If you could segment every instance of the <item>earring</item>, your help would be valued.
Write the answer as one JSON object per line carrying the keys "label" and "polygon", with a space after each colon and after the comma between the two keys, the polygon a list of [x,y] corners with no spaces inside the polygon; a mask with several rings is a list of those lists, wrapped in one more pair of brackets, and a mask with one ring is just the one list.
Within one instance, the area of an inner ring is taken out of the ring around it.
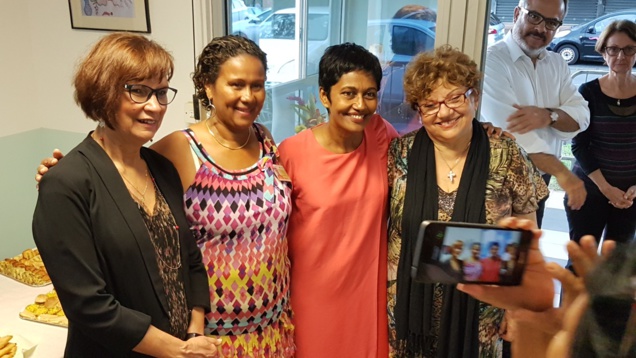
{"label": "earring", "polygon": [[209,100],[209,104],[206,106],[207,114],[207,119],[209,119],[215,116],[216,112],[216,109],[214,105],[211,100]]}
{"label": "earring", "polygon": [[98,123],[98,127],[100,128],[104,128],[105,126],[105,122],[103,120],[99,120]]}

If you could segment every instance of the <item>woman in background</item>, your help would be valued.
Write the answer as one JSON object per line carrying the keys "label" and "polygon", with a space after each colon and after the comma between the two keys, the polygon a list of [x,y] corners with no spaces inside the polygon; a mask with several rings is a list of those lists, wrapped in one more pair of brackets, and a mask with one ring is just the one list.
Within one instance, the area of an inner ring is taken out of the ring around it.
{"label": "woman in background", "polygon": [[174,98],[176,90],[168,87],[173,73],[172,56],[158,44],[139,35],[114,33],[99,40],[80,64],[74,78],[75,98],[87,117],[99,123],[97,128],[41,181],[33,222],[33,235],[69,321],[65,357],[216,357],[216,339],[203,337],[204,315],[210,304],[204,266],[183,213],[178,173],[166,158],[143,146],[159,129],[168,105]]}
{"label": "woman in background", "polygon": [[588,195],[584,206],[579,210],[572,210],[565,204],[570,229],[570,239],[578,242],[583,235],[592,234],[599,240],[605,230],[605,238],[621,243],[633,241],[636,231],[636,207],[633,203],[636,198],[636,76],[631,73],[636,61],[636,23],[628,20],[621,20],[609,24],[600,36],[595,48],[603,57],[609,68],[609,73],[597,79],[582,85],[579,90],[588,103],[591,114],[590,127],[576,136],[572,142],[572,150],[576,160],[573,171],[584,182]]}
{"label": "woman in background", "polygon": [[390,322],[392,355],[399,357],[499,357],[501,353],[498,331],[503,315],[502,311],[479,302],[456,290],[454,285],[436,284],[420,284],[411,280],[410,271],[417,234],[422,220],[436,220],[494,224],[501,218],[513,215],[534,220],[538,200],[547,195],[547,188],[535,168],[515,142],[505,138],[489,138],[479,122],[474,118],[478,103],[481,76],[474,61],[448,44],[430,52],[416,55],[406,69],[404,84],[407,100],[420,115],[423,127],[392,142],[389,151],[388,172],[391,188],[389,242],[389,275],[388,290],[389,312],[394,312],[394,319]]}

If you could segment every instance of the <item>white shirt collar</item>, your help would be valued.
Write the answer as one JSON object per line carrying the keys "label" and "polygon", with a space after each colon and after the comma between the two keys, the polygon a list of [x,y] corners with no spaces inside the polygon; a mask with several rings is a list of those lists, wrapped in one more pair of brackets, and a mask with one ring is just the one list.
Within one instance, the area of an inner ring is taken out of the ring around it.
{"label": "white shirt collar", "polygon": [[[514,39],[512,35],[512,30],[505,36],[504,41],[511,55],[511,59],[515,62],[520,58],[525,57],[532,60],[521,48]],[[547,55],[547,50],[545,49],[539,53],[538,60],[543,60]]]}

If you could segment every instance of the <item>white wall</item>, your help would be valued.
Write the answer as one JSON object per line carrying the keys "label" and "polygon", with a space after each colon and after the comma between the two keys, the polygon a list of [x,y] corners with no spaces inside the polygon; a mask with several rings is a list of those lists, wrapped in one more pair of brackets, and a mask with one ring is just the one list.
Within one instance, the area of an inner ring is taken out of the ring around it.
{"label": "white wall", "polygon": [[[95,41],[109,32],[90,30],[71,30],[68,0],[0,0],[0,154],[0,243],[0,259],[16,255],[26,248],[34,246],[31,231],[31,219],[37,197],[34,180],[35,170],[41,158],[49,156],[53,148],[58,147],[67,152],[82,140],[87,132],[95,127],[95,123],[87,119],[73,101],[72,76],[76,62],[90,47]],[[162,127],[157,137],[185,127],[184,111],[185,103],[190,101],[194,90],[190,76],[194,66],[191,10],[192,2],[185,0],[149,0],[151,29],[149,36],[172,52],[175,59],[175,74],[170,85],[180,90],[177,97],[169,107]],[[204,1],[221,1],[217,0],[195,0],[199,6]]]}
{"label": "white wall", "polygon": [[30,39],[31,33],[28,2],[24,1],[0,0],[0,50],[0,136],[12,134],[19,131],[23,128],[32,128],[37,120],[33,115],[33,107],[37,107],[34,94],[29,97],[29,93],[33,94],[36,86],[33,81],[35,77],[32,72],[31,51]]}
{"label": "white wall", "polygon": [[[0,0],[0,106],[0,137],[38,128],[49,128],[83,133],[93,128],[95,123],[86,119],[73,101],[71,80],[75,64],[96,40],[107,33],[103,31],[71,29],[68,0]],[[194,90],[190,76],[194,68],[194,61],[191,10],[191,1],[179,0],[148,0],[152,33],[148,35],[171,51],[175,59],[175,75],[170,85],[180,90],[177,97],[170,106],[158,137],[186,126],[183,111],[186,103],[190,101]]]}

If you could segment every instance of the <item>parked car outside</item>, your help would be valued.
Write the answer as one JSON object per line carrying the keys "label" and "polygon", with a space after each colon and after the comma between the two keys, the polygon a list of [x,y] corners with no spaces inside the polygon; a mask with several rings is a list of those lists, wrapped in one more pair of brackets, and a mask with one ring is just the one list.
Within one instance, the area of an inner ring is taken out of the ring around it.
{"label": "parked car outside", "polygon": [[246,37],[259,44],[260,25],[272,14],[272,9],[268,9],[253,17],[249,19],[237,21],[231,24],[231,33],[235,35]]}
{"label": "parked car outside", "polygon": [[232,20],[233,22],[243,20],[247,18],[248,18],[248,12],[247,7],[244,3],[243,0],[232,0],[231,7],[232,7],[231,12],[232,10]]}
{"label": "parked car outside", "polygon": [[420,125],[415,111],[411,109],[409,104],[404,102],[403,78],[405,67],[418,52],[433,50],[435,42],[435,22],[423,20],[403,18],[401,19],[368,20],[367,40],[368,38],[367,48],[378,57],[383,67],[383,76],[381,89],[379,95],[377,112],[391,123],[401,135],[419,127]]}
{"label": "parked car outside", "polygon": [[569,64],[574,64],[581,60],[599,62],[603,62],[603,58],[594,48],[599,37],[603,30],[613,21],[626,19],[632,21],[636,21],[636,9],[630,9],[603,15],[593,20],[556,33],[553,40],[548,47],[549,50],[559,53],[564,60]]}
{"label": "parked car outside", "polygon": [[249,19],[253,19],[263,12],[263,9],[259,8],[261,7],[248,6],[247,8],[246,6],[247,14],[247,18]]}
{"label": "parked car outside", "polygon": [[[299,78],[299,60],[300,36],[297,30],[296,15],[297,9],[293,8],[279,9],[260,24],[259,29],[259,47],[267,54],[268,64],[267,80],[271,84],[288,82]],[[319,60],[329,44],[330,38],[330,16],[328,7],[310,7],[308,12],[307,37],[307,59],[306,74],[311,75],[317,73]]]}
{"label": "parked car outside", "polygon": [[505,34],[505,25],[495,14],[491,12],[490,15],[489,22],[488,37],[487,46],[491,46],[493,44],[503,39]]}
{"label": "parked car outside", "polygon": [[[407,18],[397,19],[372,20],[368,22],[367,48],[379,58],[383,68],[383,76],[382,85],[379,95],[377,112],[391,123],[401,135],[416,129],[421,126],[416,112],[404,101],[403,78],[405,67],[417,53],[434,49],[436,22]],[[505,31],[505,25],[499,20],[495,14],[491,13],[489,27],[488,46],[503,39]]]}

